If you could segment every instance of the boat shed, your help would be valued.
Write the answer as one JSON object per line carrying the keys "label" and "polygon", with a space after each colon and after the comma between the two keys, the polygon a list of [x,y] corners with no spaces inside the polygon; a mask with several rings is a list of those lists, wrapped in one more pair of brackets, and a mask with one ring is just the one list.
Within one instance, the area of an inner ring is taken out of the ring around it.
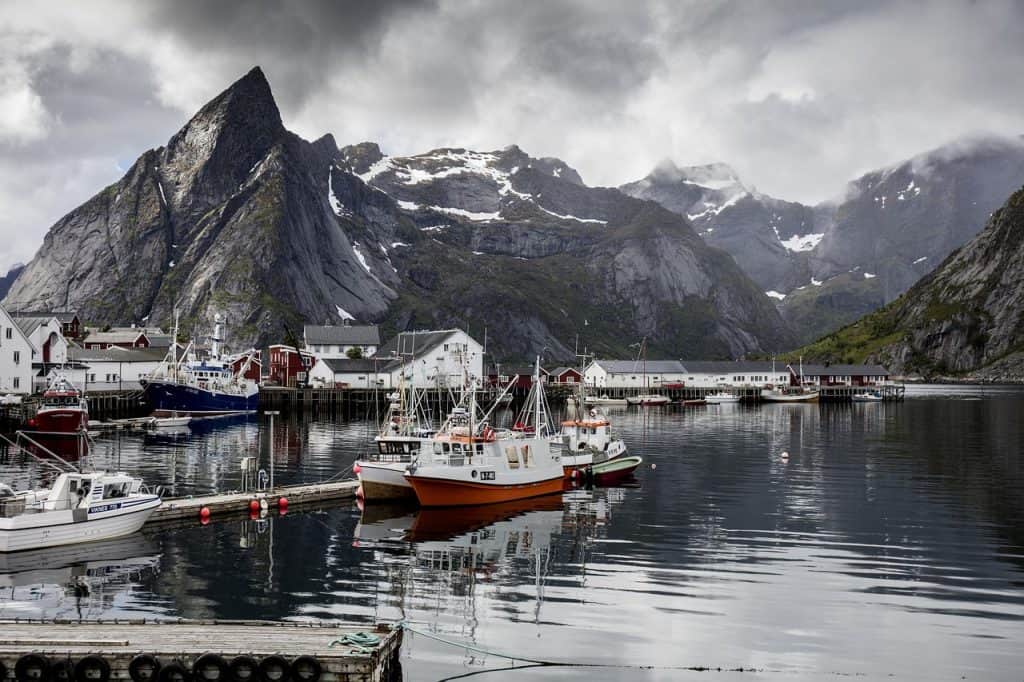
{"label": "boat shed", "polygon": [[879,365],[864,365],[842,364],[829,365],[805,364],[801,367],[795,364],[789,366],[787,371],[791,372],[791,383],[796,384],[800,383],[800,374],[802,370],[803,383],[819,386],[869,386],[881,384],[889,381],[890,375],[887,369]]}
{"label": "boat shed", "polygon": [[577,369],[572,367],[565,366],[558,367],[546,372],[548,376],[548,383],[553,384],[564,384],[575,385],[583,382],[583,374]]}
{"label": "boat shed", "polygon": [[400,365],[400,361],[396,359],[390,360],[333,358],[319,358],[309,372],[310,384],[315,387],[336,388],[392,388],[392,381]]}
{"label": "boat shed", "polygon": [[767,385],[788,384],[790,380],[790,373],[785,363],[775,362],[774,369],[772,361],[741,361],[737,360],[707,361],[683,360],[682,364],[685,370],[683,381],[687,387],[700,388],[711,388],[723,386],[742,387],[762,387]]}
{"label": "boat shed", "polygon": [[141,389],[140,380],[149,376],[164,360],[166,354],[161,350],[125,348],[117,346],[106,348],[80,348],[73,346],[68,351],[69,358],[72,362],[86,366],[84,386],[86,392],[133,390]]}
{"label": "boat shed", "polygon": [[588,386],[599,388],[644,388],[655,389],[667,384],[677,384],[685,381],[686,369],[679,360],[608,360],[600,359],[590,363],[583,374]]}

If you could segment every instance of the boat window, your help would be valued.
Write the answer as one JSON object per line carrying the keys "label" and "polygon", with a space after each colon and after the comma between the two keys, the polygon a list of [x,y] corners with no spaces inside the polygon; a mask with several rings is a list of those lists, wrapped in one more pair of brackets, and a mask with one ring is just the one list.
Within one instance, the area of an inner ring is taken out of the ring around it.
{"label": "boat window", "polygon": [[443,451],[445,454],[449,454],[451,452],[451,448],[450,444],[444,442],[443,447]]}
{"label": "boat window", "polygon": [[508,466],[511,469],[519,469],[519,460],[517,451],[514,445],[505,448],[505,450]]}
{"label": "boat window", "polygon": [[528,445],[522,446],[524,467],[532,467],[534,464],[532,453]]}
{"label": "boat window", "polygon": [[461,454],[462,452],[462,445],[457,443],[453,444],[452,445],[452,450],[453,454]]}
{"label": "boat window", "polygon": [[442,453],[442,449],[441,444],[437,443],[434,443],[433,446],[434,454],[440,454]]}
{"label": "boat window", "polygon": [[483,451],[484,448],[482,443],[478,443],[477,445],[476,443],[476,451],[477,453],[482,455]]}

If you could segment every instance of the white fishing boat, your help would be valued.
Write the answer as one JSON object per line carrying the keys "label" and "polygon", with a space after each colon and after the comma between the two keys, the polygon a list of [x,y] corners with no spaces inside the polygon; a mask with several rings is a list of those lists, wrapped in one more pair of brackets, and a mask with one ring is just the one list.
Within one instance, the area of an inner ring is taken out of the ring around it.
{"label": "white fishing boat", "polygon": [[653,406],[664,405],[670,403],[671,399],[667,396],[656,394],[639,394],[641,395],[629,396],[625,399],[628,405]]}
{"label": "white fishing boat", "polygon": [[560,449],[560,454],[564,475],[571,476],[574,470],[587,468],[593,465],[624,455],[627,450],[625,442],[612,431],[610,421],[596,409],[591,409],[586,417],[562,421],[560,433],[551,438],[552,445]]}
{"label": "white fishing boat", "polygon": [[415,493],[404,475],[409,464],[414,461],[425,443],[430,443],[434,433],[420,403],[422,394],[414,390],[405,391],[404,387],[392,395],[387,415],[373,441],[372,449],[354,463],[353,469],[360,483],[360,494],[364,500],[415,498]]}
{"label": "white fishing boat", "polygon": [[69,472],[58,475],[51,488],[17,492],[0,483],[0,552],[12,552],[103,540],[137,532],[161,503],[160,496],[146,487],[141,480],[124,473],[90,472]]}
{"label": "white fishing boat", "polygon": [[425,452],[409,465],[406,476],[422,506],[456,506],[489,504],[544,495],[561,491],[563,484],[563,470],[558,453],[552,450],[548,438],[548,424],[538,356],[530,394],[514,429],[493,429],[486,420],[478,421],[475,417],[475,392],[470,389],[470,407],[455,410],[432,441],[430,453]]}
{"label": "white fishing boat", "polygon": [[584,405],[624,405],[628,404],[626,398],[615,398],[609,397],[606,393],[599,396],[586,396],[584,400]]}
{"label": "white fishing boat", "polygon": [[154,417],[152,424],[155,428],[179,428],[188,426],[192,419],[190,416],[171,416],[169,417]]}
{"label": "white fishing boat", "polygon": [[761,399],[767,402],[783,402],[787,403],[814,402],[818,401],[819,397],[819,392],[805,387],[798,386],[794,387],[776,387],[768,389],[762,389],[761,394]]}
{"label": "white fishing boat", "polygon": [[861,402],[870,403],[881,402],[885,399],[880,392],[876,391],[869,391],[871,392],[859,393],[852,395],[852,402]]}
{"label": "white fishing boat", "polygon": [[740,396],[734,393],[727,391],[718,391],[714,393],[708,394],[704,399],[707,404],[728,404],[740,402]]}

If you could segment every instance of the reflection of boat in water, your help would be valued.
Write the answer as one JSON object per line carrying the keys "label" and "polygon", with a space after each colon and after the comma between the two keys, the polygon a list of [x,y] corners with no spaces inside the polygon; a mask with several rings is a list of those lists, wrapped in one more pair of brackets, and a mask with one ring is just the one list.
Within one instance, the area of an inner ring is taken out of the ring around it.
{"label": "reflection of boat in water", "polygon": [[135,534],[130,536],[84,544],[0,554],[0,588],[44,583],[63,584],[76,576],[97,573],[109,574],[124,569],[137,570],[141,567],[158,565],[160,552],[156,542],[142,534]]}
{"label": "reflection of boat in water", "polygon": [[866,402],[864,403],[882,402],[884,398],[880,392],[876,391],[869,392],[853,394],[852,399],[853,402]]}
{"label": "reflection of boat in water", "polygon": [[563,506],[561,493],[530,499],[476,506],[453,508],[422,508],[415,516],[406,536],[407,541],[422,542],[448,540],[497,523],[510,521],[517,517],[538,512],[557,512],[560,520]]}

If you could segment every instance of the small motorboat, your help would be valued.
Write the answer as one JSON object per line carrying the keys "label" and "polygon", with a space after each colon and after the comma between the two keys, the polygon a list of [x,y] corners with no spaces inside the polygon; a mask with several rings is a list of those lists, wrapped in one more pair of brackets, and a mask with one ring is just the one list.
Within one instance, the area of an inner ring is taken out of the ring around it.
{"label": "small motorboat", "polygon": [[652,406],[658,406],[667,404],[671,402],[671,399],[667,396],[656,394],[642,394],[634,396],[630,396],[625,399],[628,405]]}
{"label": "small motorboat", "polygon": [[705,401],[708,404],[725,404],[738,403],[740,400],[740,396],[730,392],[724,391],[719,391],[706,396]]}
{"label": "small motorboat", "polygon": [[179,428],[188,426],[192,418],[189,416],[173,416],[169,417],[155,417],[152,423],[154,428]]}
{"label": "small motorboat", "polygon": [[626,405],[628,401],[624,398],[614,398],[610,397],[606,394],[602,394],[601,396],[586,396],[583,402],[587,405]]}
{"label": "small motorboat", "polygon": [[86,473],[76,471],[59,474],[50,488],[17,492],[0,483],[0,553],[82,543],[118,537],[137,532],[161,503],[161,495],[148,489],[141,480],[123,473],[92,472]]}
{"label": "small motorboat", "polygon": [[589,475],[595,483],[603,485],[611,484],[630,477],[643,460],[640,456],[622,456],[592,465],[589,469]]}
{"label": "small motorboat", "polygon": [[802,387],[795,387],[793,388],[779,388],[763,389],[761,392],[761,400],[768,402],[793,403],[818,402],[820,392]]}
{"label": "small motorboat", "polygon": [[880,393],[876,391],[872,391],[870,392],[855,394],[851,397],[853,402],[864,402],[869,403],[882,402],[884,399]]}

